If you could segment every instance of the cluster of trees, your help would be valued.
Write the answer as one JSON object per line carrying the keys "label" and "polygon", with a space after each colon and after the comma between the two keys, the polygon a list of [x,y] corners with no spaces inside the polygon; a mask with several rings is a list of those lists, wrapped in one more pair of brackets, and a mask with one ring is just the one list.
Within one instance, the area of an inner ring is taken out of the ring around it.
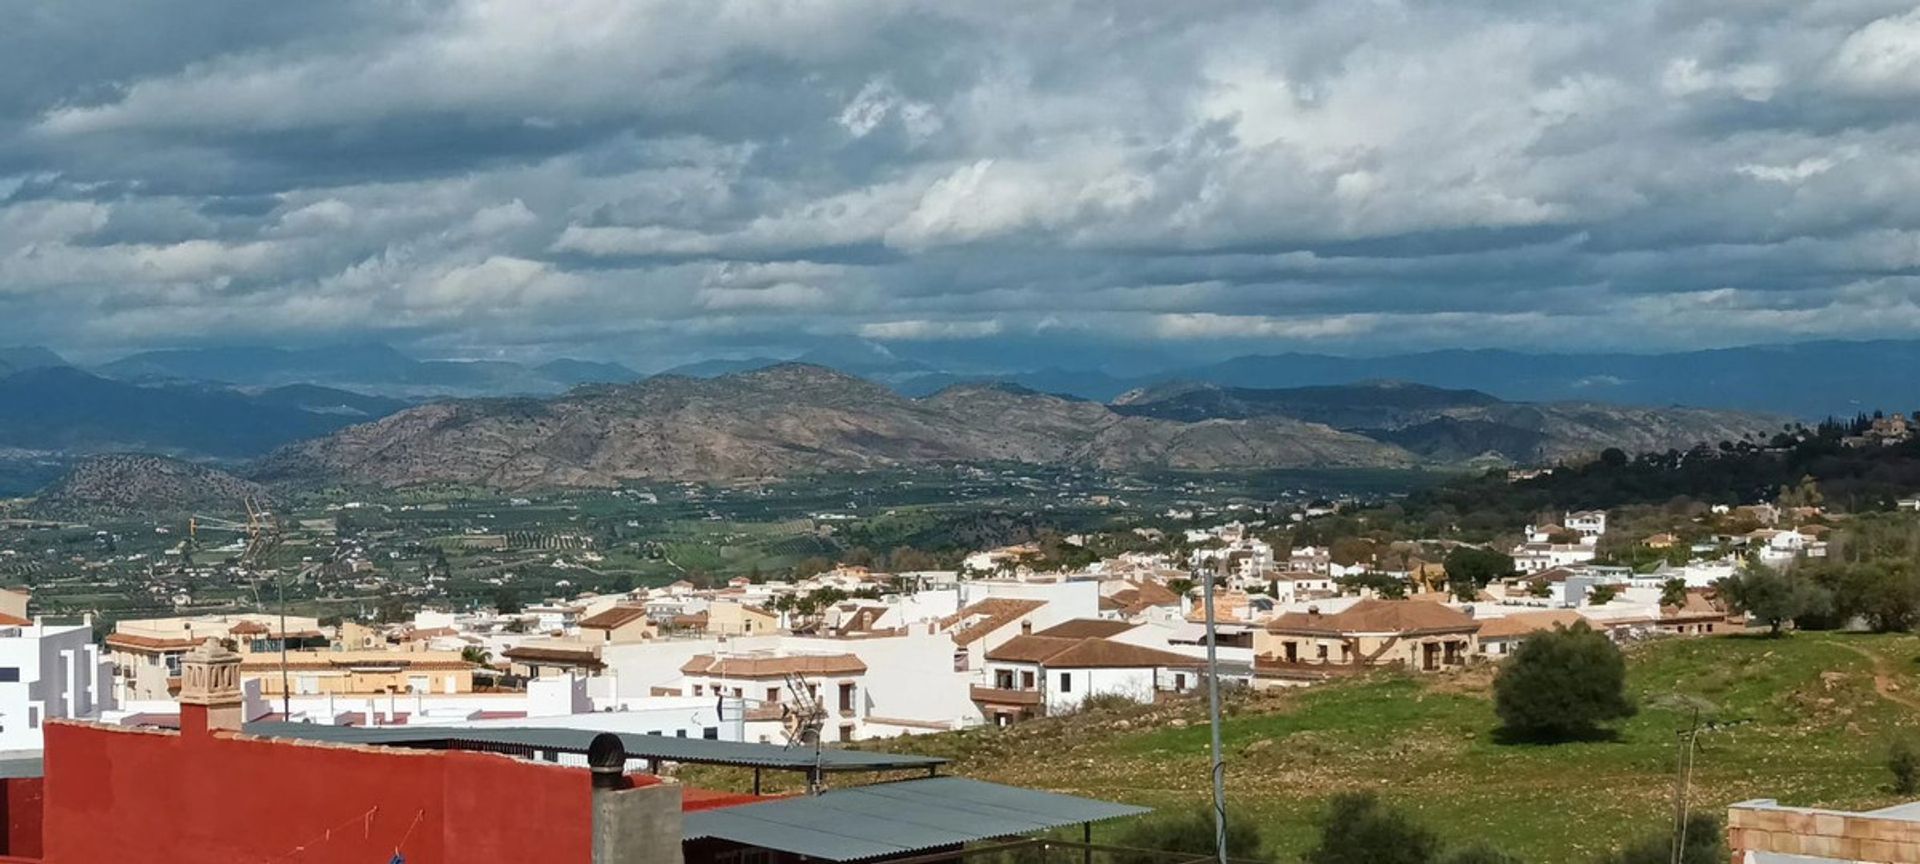
{"label": "cluster of trees", "polygon": [[1564,466],[1535,478],[1511,483],[1502,470],[1417,491],[1382,514],[1431,534],[1441,529],[1466,539],[1489,540],[1540,513],[1686,500],[1730,503],[1772,500],[1788,505],[1822,503],[1851,512],[1890,508],[1895,500],[1920,488],[1920,438],[1889,446],[1849,447],[1841,442],[1858,424],[1832,421],[1813,427],[1790,426],[1766,441],[1752,439],[1630,457],[1620,450],[1606,450],[1600,458],[1584,465]]}

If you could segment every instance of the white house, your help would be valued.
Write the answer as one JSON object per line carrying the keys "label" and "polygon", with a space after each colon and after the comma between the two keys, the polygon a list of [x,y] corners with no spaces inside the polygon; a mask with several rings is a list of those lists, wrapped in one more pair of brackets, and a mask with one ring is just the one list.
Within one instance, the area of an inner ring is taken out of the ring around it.
{"label": "white house", "polygon": [[0,682],[0,751],[40,750],[43,724],[48,719],[93,719],[113,705],[113,667],[94,643],[91,622],[65,626],[28,622],[16,616],[0,614]]}
{"label": "white house", "polygon": [[1036,635],[1015,637],[989,653],[979,683],[973,687],[973,699],[996,724],[1005,725],[1035,716],[1071,712],[1095,696],[1116,696],[1143,703],[1152,702],[1163,693],[1183,693],[1199,685],[1205,662],[1197,658],[1103,638],[1069,638]]}
{"label": "white house", "polygon": [[1562,526],[1580,536],[1580,543],[1590,546],[1595,545],[1600,537],[1605,534],[1607,525],[1607,515],[1605,511],[1595,510],[1591,511],[1573,511],[1563,515]]}

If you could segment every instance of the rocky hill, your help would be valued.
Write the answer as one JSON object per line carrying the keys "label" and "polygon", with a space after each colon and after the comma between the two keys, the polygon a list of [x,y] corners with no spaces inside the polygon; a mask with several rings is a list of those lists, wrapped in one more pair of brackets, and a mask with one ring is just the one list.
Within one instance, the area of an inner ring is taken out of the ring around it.
{"label": "rocky hill", "polygon": [[150,515],[158,513],[231,512],[249,497],[266,505],[272,499],[264,487],[221,470],[170,458],[146,455],[116,454],[85,458],[74,465],[64,476],[38,495],[32,509],[39,515]]}
{"label": "rocky hill", "polygon": [[881,385],[818,366],[785,364],[711,379],[661,376],[628,385],[581,387],[559,398],[462,400],[426,405],[284,449],[260,464],[254,477],[264,482],[339,481],[392,487],[445,482],[505,489],[612,485],[629,480],[719,481],[935,462],[1009,461],[1100,465],[1107,468],[1376,467],[1413,465],[1418,459],[1399,446],[1287,417],[1189,422],[1121,414],[1101,404],[994,385],[956,386],[922,399],[909,399]]}
{"label": "rocky hill", "polygon": [[1729,412],[1571,404],[1537,405],[1504,402],[1483,393],[1384,383],[1278,391],[1183,385],[1136,392],[1109,405],[1000,384],[958,384],[917,400],[874,382],[818,366],[790,363],[705,379],[666,374],[633,384],[585,386],[553,399],[475,399],[428,404],[283,449],[258,465],[254,478],[266,483],[341,482],[388,487],[454,483],[502,489],[601,487],[646,480],[725,481],[916,464],[996,461],[1085,465],[1117,470],[1318,467],[1391,467],[1493,460],[1528,463],[1591,454],[1611,446],[1633,451],[1691,447],[1775,428],[1775,418]]}
{"label": "rocky hill", "polygon": [[1589,403],[1510,403],[1479,391],[1448,389],[1398,382],[1368,382],[1350,385],[1273,389],[1239,388],[1190,383],[1161,385],[1129,392],[1114,401],[1115,410],[1129,415],[1188,421],[1287,417],[1325,425],[1405,448],[1427,459],[1450,462],[1492,456],[1518,463],[1535,463],[1577,458],[1614,446],[1631,452],[1688,448],[1698,443],[1740,439],[1745,434],[1777,431],[1784,418],[1742,412],[1681,408],[1645,408]]}

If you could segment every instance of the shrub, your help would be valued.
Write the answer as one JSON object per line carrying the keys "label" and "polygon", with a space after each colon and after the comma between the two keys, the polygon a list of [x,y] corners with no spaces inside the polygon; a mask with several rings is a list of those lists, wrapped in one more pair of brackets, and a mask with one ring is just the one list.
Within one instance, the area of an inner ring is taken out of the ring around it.
{"label": "shrub", "polygon": [[1626,665],[1616,645],[1581,621],[1572,627],[1535,634],[1525,642],[1501,668],[1494,681],[1496,712],[1509,735],[1536,740],[1568,739],[1591,736],[1609,721],[1632,716],[1636,710],[1625,691]]}
{"label": "shrub", "polygon": [[1304,857],[1305,864],[1430,864],[1438,857],[1440,845],[1436,835],[1403,814],[1380,803],[1372,793],[1344,793],[1334,797],[1322,822],[1320,840]]}
{"label": "shrub", "polygon": [[1893,778],[1892,789],[1896,794],[1909,795],[1920,793],[1920,749],[1916,749],[1910,737],[1902,736],[1894,740],[1890,746],[1887,761],[1887,766]]}
{"label": "shrub", "polygon": [[[1215,855],[1215,828],[1214,813],[1210,806],[1204,805],[1175,813],[1136,821],[1119,838],[1118,845],[1128,848],[1183,853],[1199,856]],[[1262,859],[1263,839],[1255,823],[1229,811],[1226,836],[1228,857],[1240,859]],[[1154,855],[1116,853],[1115,864],[1165,864],[1169,859]]]}

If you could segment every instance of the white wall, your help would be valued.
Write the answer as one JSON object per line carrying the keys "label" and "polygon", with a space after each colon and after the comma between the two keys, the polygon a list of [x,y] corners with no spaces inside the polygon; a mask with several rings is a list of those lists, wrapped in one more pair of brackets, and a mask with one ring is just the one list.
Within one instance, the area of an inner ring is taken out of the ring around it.
{"label": "white wall", "polygon": [[[1144,703],[1155,699],[1154,669],[1049,669],[1045,671],[1046,706],[1049,714],[1068,712],[1076,709],[1091,695],[1117,695]],[[1070,680],[1070,688],[1062,688],[1062,678]]]}
{"label": "white wall", "polygon": [[37,750],[42,747],[42,728],[47,720],[58,718],[93,719],[113,705],[112,670],[92,641],[92,628],[86,625],[60,626],[27,625],[0,630],[0,669],[15,670],[3,677],[18,677],[17,681],[0,683],[0,751]]}

